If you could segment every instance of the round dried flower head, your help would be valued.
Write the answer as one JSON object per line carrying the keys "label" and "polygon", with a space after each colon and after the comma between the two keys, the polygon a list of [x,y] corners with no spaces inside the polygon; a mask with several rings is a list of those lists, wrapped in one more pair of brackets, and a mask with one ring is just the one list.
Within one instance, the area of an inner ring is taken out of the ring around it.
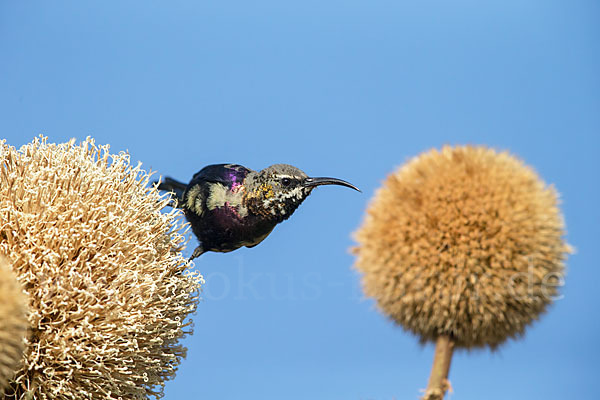
{"label": "round dried flower head", "polygon": [[562,282],[564,260],[570,249],[563,240],[563,220],[557,205],[557,195],[554,189],[545,185],[533,170],[511,155],[482,147],[445,147],[440,151],[432,150],[412,160],[388,177],[373,199],[362,227],[357,231],[356,266],[361,273],[365,295],[375,298],[380,309],[393,320],[425,341],[432,341],[443,335],[448,336],[460,347],[497,346],[508,338],[521,335],[525,329],[551,302]]}
{"label": "round dried flower head", "polygon": [[28,326],[27,311],[28,300],[11,267],[6,258],[0,256],[0,395],[14,376],[20,365],[25,347],[25,340]]}
{"label": "round dried flower head", "polygon": [[181,254],[184,238],[178,210],[161,213],[168,201],[153,188],[147,188],[149,175],[138,166],[132,167],[127,153],[110,154],[107,146],[96,146],[90,138],[78,145],[72,140],[64,144],[49,144],[42,138],[17,150],[0,141],[0,251],[11,260],[13,268],[29,297],[29,337],[22,364],[7,391],[6,398],[51,399],[136,399],[162,395],[164,381],[172,377],[186,349],[178,343],[189,330],[188,315],[195,310],[202,277],[187,271],[188,263]]}

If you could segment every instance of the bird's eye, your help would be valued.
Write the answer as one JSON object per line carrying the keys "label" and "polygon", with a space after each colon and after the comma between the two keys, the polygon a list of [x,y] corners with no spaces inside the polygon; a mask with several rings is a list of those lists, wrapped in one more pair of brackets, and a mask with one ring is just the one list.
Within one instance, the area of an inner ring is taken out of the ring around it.
{"label": "bird's eye", "polygon": [[286,187],[290,185],[291,183],[291,179],[289,178],[283,178],[281,181],[282,186]]}

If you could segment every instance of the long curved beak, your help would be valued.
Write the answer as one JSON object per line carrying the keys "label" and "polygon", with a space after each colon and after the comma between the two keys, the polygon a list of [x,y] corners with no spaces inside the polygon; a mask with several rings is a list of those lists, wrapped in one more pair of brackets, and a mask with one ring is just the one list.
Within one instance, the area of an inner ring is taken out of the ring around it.
{"label": "long curved beak", "polygon": [[314,187],[324,185],[338,185],[347,187],[355,190],[360,192],[362,191],[355,186],[346,181],[339,179],[335,178],[323,177],[310,177],[306,178],[303,184],[304,187]]}

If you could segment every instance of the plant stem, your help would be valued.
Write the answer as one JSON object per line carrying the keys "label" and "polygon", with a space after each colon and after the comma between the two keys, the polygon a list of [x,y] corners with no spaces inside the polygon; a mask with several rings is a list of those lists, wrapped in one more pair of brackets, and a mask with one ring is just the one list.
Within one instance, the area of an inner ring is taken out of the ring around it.
{"label": "plant stem", "polygon": [[446,392],[450,386],[448,379],[449,371],[454,348],[454,342],[448,335],[442,335],[437,338],[433,363],[427,388],[422,399],[425,400],[442,400]]}

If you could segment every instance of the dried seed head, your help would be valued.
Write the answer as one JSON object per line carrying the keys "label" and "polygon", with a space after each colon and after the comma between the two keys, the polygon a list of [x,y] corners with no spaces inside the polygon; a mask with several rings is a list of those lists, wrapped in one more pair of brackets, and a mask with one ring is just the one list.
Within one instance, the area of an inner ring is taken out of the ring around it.
{"label": "dried seed head", "polygon": [[0,395],[14,376],[21,363],[25,347],[25,340],[29,324],[27,317],[28,312],[27,309],[28,299],[17,279],[7,259],[0,256]]}
{"label": "dried seed head", "polygon": [[545,186],[534,171],[507,153],[497,153],[489,148],[468,147],[445,147],[440,151],[432,150],[412,160],[389,176],[370,204],[365,221],[355,236],[360,245],[353,250],[357,256],[356,267],[363,275],[362,281],[365,295],[375,298],[380,309],[393,320],[425,341],[431,341],[442,335],[449,335],[461,347],[497,346],[508,338],[521,335],[525,329],[552,301],[563,278],[563,262],[570,249],[563,240],[563,220],[557,205],[557,196],[554,188]]}
{"label": "dried seed head", "polygon": [[11,260],[13,268],[29,297],[29,323],[31,330],[22,366],[7,392],[7,398],[62,399],[136,399],[162,395],[164,381],[173,377],[186,349],[178,341],[190,331],[187,316],[195,310],[202,277],[187,271],[188,263],[181,254],[184,238],[178,211],[161,213],[168,201],[153,188],[146,188],[150,176],[138,166],[132,168],[128,154],[110,154],[107,146],[97,146],[89,138],[77,146],[73,140],[65,144],[49,144],[42,138],[17,150],[0,142],[0,251]]}

